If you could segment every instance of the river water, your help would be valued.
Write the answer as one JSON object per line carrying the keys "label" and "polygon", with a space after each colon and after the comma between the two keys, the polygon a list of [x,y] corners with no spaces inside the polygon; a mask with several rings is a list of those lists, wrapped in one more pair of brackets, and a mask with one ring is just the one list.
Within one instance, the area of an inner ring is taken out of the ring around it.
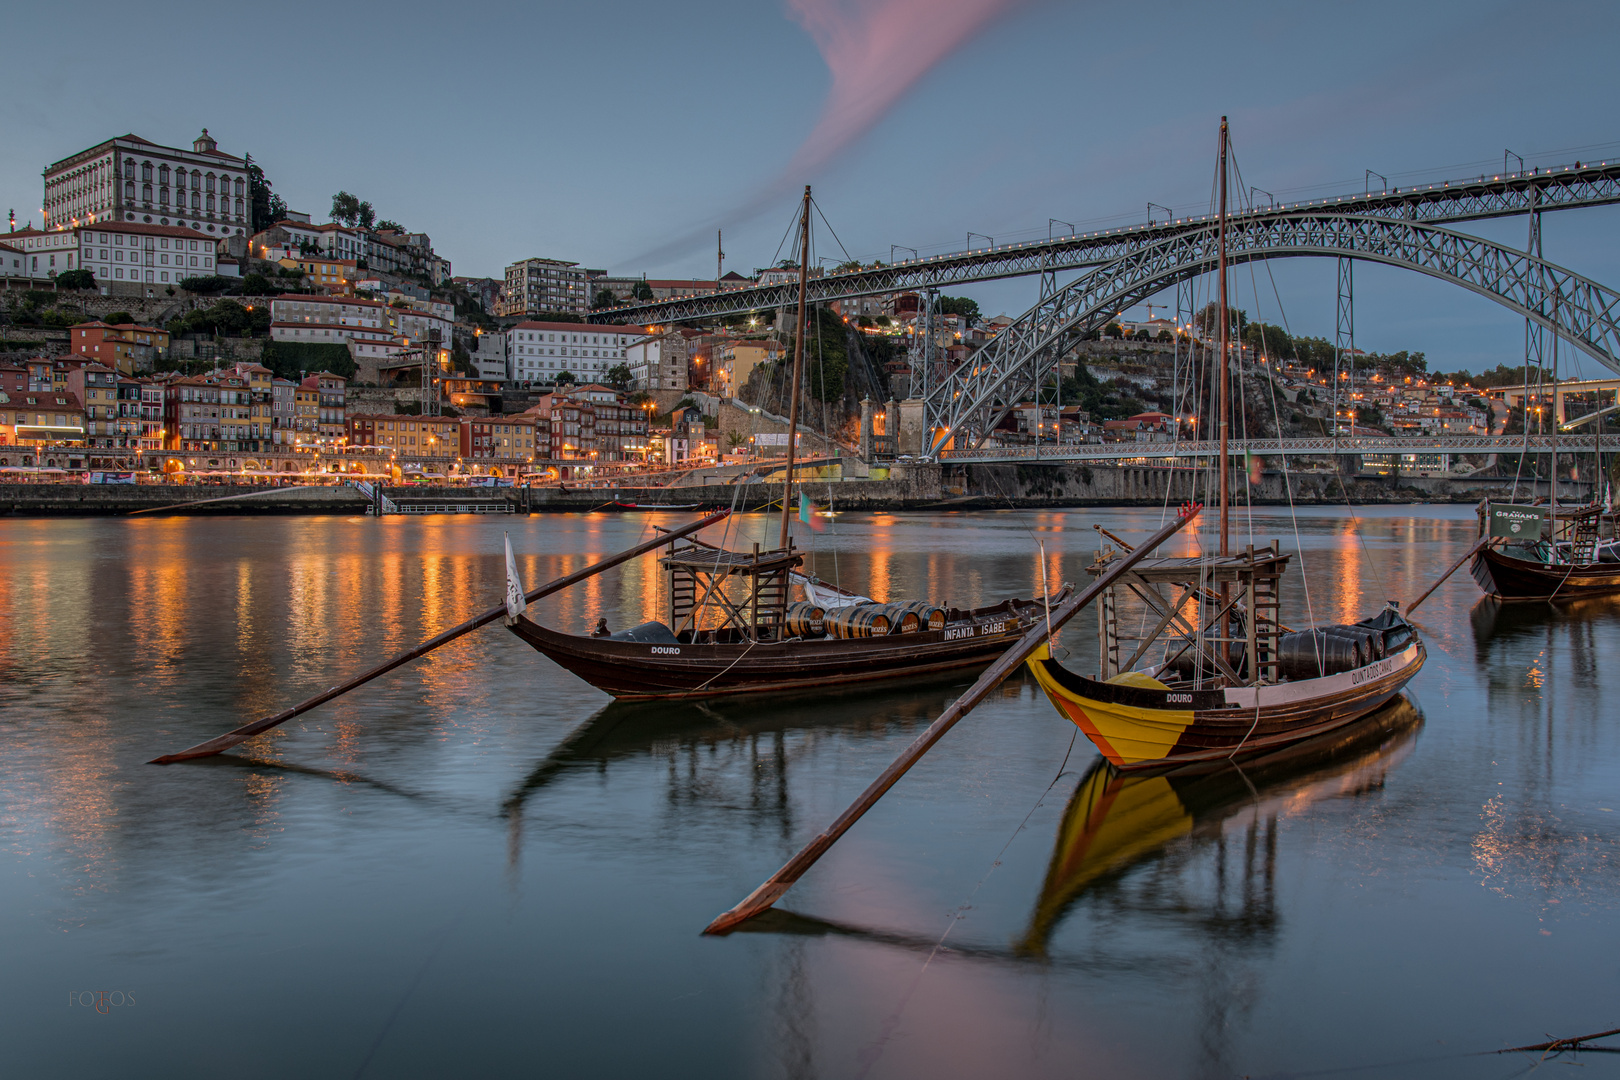
{"label": "river water", "polygon": [[[968,682],[701,704],[616,706],[494,625],[219,759],[163,768],[142,763],[289,704],[498,600],[505,530],[531,586],[649,537],[652,515],[508,518],[4,520],[0,533],[0,1073],[8,1076],[1205,1077],[1324,1075],[1510,1077],[1539,1057],[1491,1050],[1620,1027],[1620,605],[1498,610],[1460,573],[1419,610],[1431,656],[1403,703],[1326,747],[1179,786],[1114,779],[1021,674],[954,730],[764,919],[725,939],[698,933],[831,820]],[[1043,561],[1051,582],[1083,582],[1101,524],[1131,540],[1157,525],[1155,510],[844,516],[812,539],[817,573],[878,597],[931,596],[963,605],[1038,592]],[[1472,542],[1472,509],[1425,506],[1239,517],[1239,531],[1303,553],[1310,589],[1292,574],[1283,619],[1354,619],[1419,591]],[[539,617],[566,629],[629,625],[657,612],[656,566],[644,559],[537,605]],[[1095,668],[1095,619],[1084,612],[1061,635],[1075,667]],[[1587,1053],[1542,1065],[1614,1076],[1620,1056]],[[737,518],[728,541],[766,539],[764,518]]]}

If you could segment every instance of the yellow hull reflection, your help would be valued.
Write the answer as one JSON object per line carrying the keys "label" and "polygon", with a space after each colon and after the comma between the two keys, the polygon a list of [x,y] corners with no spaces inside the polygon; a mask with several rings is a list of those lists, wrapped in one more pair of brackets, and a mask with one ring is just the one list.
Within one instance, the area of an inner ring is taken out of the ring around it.
{"label": "yellow hull reflection", "polygon": [[1190,764],[1151,774],[1123,772],[1101,760],[1083,778],[1068,805],[1058,831],[1054,852],[1021,949],[1026,954],[1044,955],[1049,937],[1069,906],[1099,882],[1109,880],[1154,857],[1176,841],[1195,832],[1218,835],[1220,822],[1238,812],[1274,813],[1286,806],[1290,811],[1326,798],[1357,794],[1381,785],[1387,772],[1411,751],[1423,719],[1420,710],[1402,695],[1375,712],[1324,735],[1298,742],[1240,765],[1225,761]]}

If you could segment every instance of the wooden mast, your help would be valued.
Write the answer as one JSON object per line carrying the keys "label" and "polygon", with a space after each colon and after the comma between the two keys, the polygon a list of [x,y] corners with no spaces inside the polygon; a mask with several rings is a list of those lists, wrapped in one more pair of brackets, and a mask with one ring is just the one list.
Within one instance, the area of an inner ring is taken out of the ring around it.
{"label": "wooden mast", "polygon": [[810,222],[811,186],[805,185],[801,223],[799,263],[799,291],[794,358],[790,384],[789,431],[787,435],[786,469],[779,541],[779,548],[787,549],[792,508],[791,504],[800,390],[804,348],[808,267],[808,250]]}
{"label": "wooden mast", "polygon": [[1219,438],[1219,550],[1221,556],[1229,556],[1229,455],[1228,446],[1230,415],[1229,384],[1229,342],[1228,273],[1226,238],[1227,220],[1227,182],[1228,126],[1227,118],[1222,116],[1219,143],[1218,282],[1219,331],[1218,336],[1219,361],[1218,366]]}

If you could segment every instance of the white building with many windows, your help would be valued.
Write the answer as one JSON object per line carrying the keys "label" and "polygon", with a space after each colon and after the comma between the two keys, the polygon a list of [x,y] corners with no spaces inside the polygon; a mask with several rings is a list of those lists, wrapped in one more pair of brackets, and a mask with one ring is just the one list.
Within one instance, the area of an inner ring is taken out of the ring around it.
{"label": "white building with many windows", "polygon": [[221,152],[205,128],[190,151],[155,144],[132,134],[111,139],[50,165],[44,171],[44,210],[46,230],[118,222],[187,227],[210,239],[246,234],[250,218],[247,161]]}
{"label": "white building with many windows", "polygon": [[6,245],[23,254],[22,276],[47,279],[69,270],[80,269],[92,271],[99,287],[110,283],[140,287],[138,291],[152,293],[190,278],[216,274],[216,243],[187,228],[110,221],[102,224],[50,231],[22,230],[4,235]]}
{"label": "white building with many windows", "polygon": [[510,316],[530,316],[548,313],[586,314],[590,301],[585,269],[573,262],[534,257],[509,265],[505,272],[505,288],[499,314]]}
{"label": "white building with many windows", "polygon": [[524,321],[506,331],[509,381],[521,384],[553,382],[559,373],[570,373],[578,383],[603,381],[611,367],[627,362],[627,351],[631,344],[645,336],[643,327],[562,322]]}

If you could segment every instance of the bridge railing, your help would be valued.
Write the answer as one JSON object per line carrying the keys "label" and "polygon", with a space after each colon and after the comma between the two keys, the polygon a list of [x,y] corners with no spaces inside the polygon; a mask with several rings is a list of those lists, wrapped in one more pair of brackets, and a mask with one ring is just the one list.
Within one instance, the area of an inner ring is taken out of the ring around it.
{"label": "bridge railing", "polygon": [[[1247,454],[1266,456],[1311,456],[1418,453],[1435,454],[1475,454],[1552,453],[1581,454],[1594,450],[1594,436],[1547,436],[1499,435],[1491,436],[1399,437],[1318,437],[1295,439],[1231,440],[1228,445],[1229,455],[1240,456]],[[1177,442],[1131,442],[988,447],[940,452],[939,459],[948,462],[993,461],[1061,461],[1212,458],[1219,455],[1219,443],[1213,440],[1184,440]],[[1609,452],[1620,452],[1620,435],[1597,436],[1596,448]]]}

